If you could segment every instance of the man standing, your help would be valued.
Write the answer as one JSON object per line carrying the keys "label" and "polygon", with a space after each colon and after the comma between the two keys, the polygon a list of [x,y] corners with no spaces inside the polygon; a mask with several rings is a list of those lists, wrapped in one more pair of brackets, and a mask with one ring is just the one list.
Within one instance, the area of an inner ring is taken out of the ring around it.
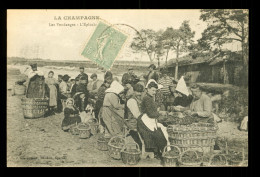
{"label": "man standing", "polygon": [[163,103],[166,109],[167,109],[170,103],[171,102],[170,97],[173,96],[171,92],[171,87],[175,87],[174,86],[172,79],[166,74],[168,74],[167,70],[163,70],[162,73],[162,78],[159,79],[158,84],[160,84],[164,86],[161,89],[161,91],[163,95]]}
{"label": "man standing", "polygon": [[58,82],[61,83],[62,81],[62,79],[63,75],[58,75]]}
{"label": "man standing", "polygon": [[88,89],[90,93],[91,94],[96,97],[97,95],[98,90],[100,86],[101,86],[103,82],[98,79],[97,78],[97,74],[95,73],[93,73],[90,78],[93,80],[88,84]]}
{"label": "man standing", "polygon": [[122,79],[122,81],[121,81],[123,85],[127,83],[130,83],[132,85],[136,84],[139,80],[135,74],[134,73],[133,68],[129,68],[127,73],[123,74]]}
{"label": "man standing", "polygon": [[147,76],[146,77],[146,82],[147,80],[146,84],[150,79],[154,79],[157,83],[159,78],[159,77],[155,70],[156,70],[156,66],[153,64],[152,64],[148,67],[149,71],[149,72]]}
{"label": "man standing", "polygon": [[85,72],[84,74],[84,67],[80,67],[79,70],[80,68],[80,74],[76,77],[79,77],[81,80],[81,77],[84,77],[86,81],[86,86],[88,83],[88,76]]}

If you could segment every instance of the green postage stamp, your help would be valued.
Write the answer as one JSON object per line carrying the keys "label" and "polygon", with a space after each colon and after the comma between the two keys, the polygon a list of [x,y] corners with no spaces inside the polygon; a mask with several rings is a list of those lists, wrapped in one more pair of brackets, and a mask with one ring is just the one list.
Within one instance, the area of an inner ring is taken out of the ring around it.
{"label": "green postage stamp", "polygon": [[108,25],[103,22],[99,22],[91,37],[89,39],[81,55],[93,61],[100,66],[106,69],[110,69],[118,55],[121,49],[126,41],[128,36],[122,32],[115,28]]}

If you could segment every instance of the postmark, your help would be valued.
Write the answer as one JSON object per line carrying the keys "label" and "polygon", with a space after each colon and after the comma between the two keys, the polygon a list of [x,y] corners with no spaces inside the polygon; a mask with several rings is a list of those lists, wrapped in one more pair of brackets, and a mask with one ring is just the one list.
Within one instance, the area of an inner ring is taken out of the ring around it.
{"label": "postmark", "polygon": [[100,21],[97,26],[92,35],[89,39],[82,52],[81,55],[91,60],[100,66],[106,69],[110,69],[118,56],[128,38],[128,35],[122,31],[110,25],[103,21]]}

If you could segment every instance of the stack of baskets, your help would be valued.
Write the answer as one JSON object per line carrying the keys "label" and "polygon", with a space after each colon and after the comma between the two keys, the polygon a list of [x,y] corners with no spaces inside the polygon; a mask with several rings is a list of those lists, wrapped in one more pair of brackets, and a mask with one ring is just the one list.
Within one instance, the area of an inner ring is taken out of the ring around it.
{"label": "stack of baskets", "polygon": [[48,109],[48,98],[26,98],[26,97],[21,99],[22,103],[23,112],[24,114],[24,118],[30,118],[30,119],[43,117]]}
{"label": "stack of baskets", "polygon": [[171,144],[179,147],[182,152],[192,148],[203,147],[204,151],[204,152],[208,152],[212,150],[215,144],[216,134],[216,130],[217,132],[218,128],[216,124],[204,123],[192,123],[194,124],[186,125],[170,125],[167,127],[167,131],[169,135],[169,140]]}

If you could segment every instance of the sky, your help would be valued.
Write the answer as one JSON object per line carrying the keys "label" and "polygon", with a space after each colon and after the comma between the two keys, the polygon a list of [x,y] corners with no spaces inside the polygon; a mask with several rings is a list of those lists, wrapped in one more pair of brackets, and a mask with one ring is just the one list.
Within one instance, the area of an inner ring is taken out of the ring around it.
{"label": "sky", "polygon": [[[86,43],[90,37],[99,21],[94,19],[86,20],[68,20],[72,16],[88,16],[91,18],[96,16],[110,24],[126,24],[131,26],[138,30],[145,29],[152,29],[156,31],[161,29],[164,30],[168,27],[179,28],[181,24],[184,20],[188,20],[191,28],[195,33],[194,41],[200,38],[203,31],[208,25],[200,19],[200,10],[8,10],[7,15],[7,57],[13,57],[38,58],[56,60],[85,60],[87,59],[80,55]],[[131,28],[122,25],[118,25],[115,27],[129,35],[129,39],[122,49],[117,59],[120,60],[132,60],[149,61],[149,58],[147,54],[133,53],[132,49],[129,47],[132,39],[135,33]],[[233,50],[238,50],[238,44],[234,44],[227,47]],[[168,58],[173,58],[177,54],[170,53]],[[76,25],[74,26],[62,26],[58,24]]]}

